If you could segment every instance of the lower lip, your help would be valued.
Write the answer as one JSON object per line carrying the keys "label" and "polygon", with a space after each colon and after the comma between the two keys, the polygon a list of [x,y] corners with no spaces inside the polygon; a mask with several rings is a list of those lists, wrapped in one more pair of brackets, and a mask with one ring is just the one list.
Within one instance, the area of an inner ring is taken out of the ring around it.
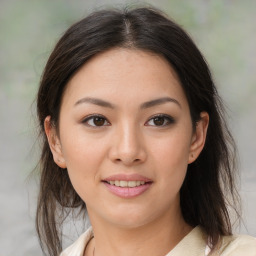
{"label": "lower lip", "polygon": [[134,187],[120,187],[113,185],[110,184],[106,182],[104,182],[105,186],[109,189],[109,191],[118,196],[124,198],[132,198],[138,196],[142,194],[147,190],[149,189],[152,183],[146,183],[146,184]]}

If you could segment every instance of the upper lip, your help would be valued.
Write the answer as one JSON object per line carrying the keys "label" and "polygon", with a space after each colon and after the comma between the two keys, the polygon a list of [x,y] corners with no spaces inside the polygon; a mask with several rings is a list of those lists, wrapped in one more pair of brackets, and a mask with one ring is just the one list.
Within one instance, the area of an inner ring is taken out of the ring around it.
{"label": "upper lip", "polygon": [[116,175],[112,175],[107,177],[102,180],[105,181],[117,181],[115,180],[124,181],[137,181],[152,182],[152,180],[144,176],[137,174],[114,174]]}

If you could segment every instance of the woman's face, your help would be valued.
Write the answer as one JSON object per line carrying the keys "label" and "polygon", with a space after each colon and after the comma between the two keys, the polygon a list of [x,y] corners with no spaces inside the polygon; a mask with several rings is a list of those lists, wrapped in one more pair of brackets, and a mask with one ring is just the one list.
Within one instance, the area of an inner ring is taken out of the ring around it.
{"label": "woman's face", "polygon": [[202,149],[206,131],[207,124],[204,114],[195,131],[193,131],[188,103],[178,78],[175,72],[164,58],[144,51],[117,48],[109,50],[96,56],[86,63],[70,80],[64,93],[61,105],[58,137],[56,131],[49,124],[50,117],[46,118],[45,126],[55,161],[60,166],[67,169],[72,183],[76,191],[86,204],[89,215],[91,219],[119,226],[136,227],[152,222],[165,216],[171,216],[179,211],[179,192],[186,174],[188,163],[194,161]]}

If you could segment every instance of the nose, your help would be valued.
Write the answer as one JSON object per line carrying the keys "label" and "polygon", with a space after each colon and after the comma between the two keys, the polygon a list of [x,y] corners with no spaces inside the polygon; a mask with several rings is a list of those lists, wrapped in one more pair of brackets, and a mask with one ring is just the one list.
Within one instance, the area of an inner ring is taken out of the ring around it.
{"label": "nose", "polygon": [[121,163],[127,166],[130,166],[138,164],[145,162],[147,156],[145,148],[143,141],[143,137],[139,129],[139,128],[134,127],[126,125],[122,127],[118,128],[115,132],[112,143],[110,144],[112,145],[109,154],[110,160],[117,163]]}

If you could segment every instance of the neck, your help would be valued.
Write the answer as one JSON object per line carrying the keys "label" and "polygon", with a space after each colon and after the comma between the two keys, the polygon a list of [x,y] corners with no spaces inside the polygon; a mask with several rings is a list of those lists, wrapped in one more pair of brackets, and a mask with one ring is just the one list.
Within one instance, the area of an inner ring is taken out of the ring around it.
{"label": "neck", "polygon": [[162,218],[149,224],[140,226],[141,227],[130,228],[104,224],[99,222],[94,219],[91,220],[94,232],[94,238],[90,246],[91,248],[91,255],[98,256],[115,256],[119,255],[126,256],[135,256],[133,255],[142,256],[160,256],[165,255],[177,245],[181,239],[189,233],[192,229],[184,220],[179,213],[179,218],[175,218],[175,221],[171,221],[170,215],[165,218]]}

